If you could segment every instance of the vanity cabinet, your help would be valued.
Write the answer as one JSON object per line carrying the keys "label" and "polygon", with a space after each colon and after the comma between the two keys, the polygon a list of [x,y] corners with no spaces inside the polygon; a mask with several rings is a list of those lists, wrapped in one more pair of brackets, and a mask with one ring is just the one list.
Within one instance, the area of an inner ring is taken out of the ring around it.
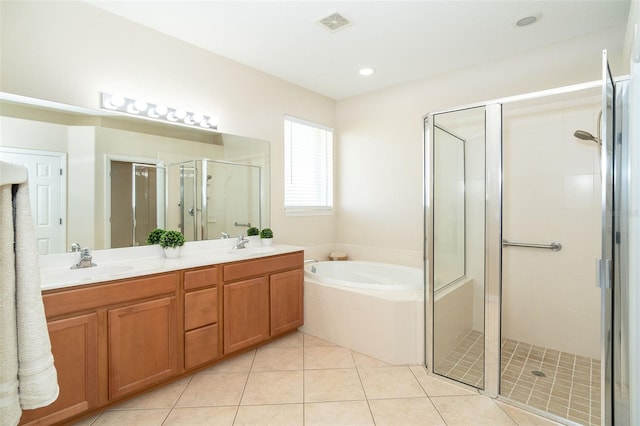
{"label": "vanity cabinet", "polygon": [[113,399],[160,382],[164,379],[174,376],[177,372],[177,346],[176,297],[170,296],[108,310],[109,374],[109,398]]}
{"label": "vanity cabinet", "polygon": [[184,272],[184,322],[185,326],[184,341],[185,350],[184,359],[184,369],[190,369],[211,361],[215,360],[221,356],[220,344],[222,340],[220,335],[219,318],[220,303],[219,299],[218,274],[219,268],[213,267],[208,267]]}
{"label": "vanity cabinet", "polygon": [[71,419],[179,376],[207,366],[235,352],[257,345],[298,327],[303,324],[303,251],[187,269],[140,277],[45,291],[43,298],[60,390],[60,398],[50,406],[24,412],[20,424],[39,425],[66,424]]}
{"label": "vanity cabinet", "polygon": [[143,389],[177,374],[177,355],[182,349],[177,344],[177,316],[176,301],[178,297],[179,273],[174,272],[145,277],[50,291],[42,294],[60,390],[59,398],[52,405],[34,410],[24,410],[20,424],[48,425],[62,422],[67,419],[103,405],[124,395]]}
{"label": "vanity cabinet", "polygon": [[90,313],[57,320],[49,321],[48,326],[60,391],[58,399],[49,406],[33,410],[24,410],[21,420],[21,424],[52,424],[82,413],[98,406],[98,318],[96,313]]}
{"label": "vanity cabinet", "polygon": [[290,330],[294,330],[303,323],[303,305],[302,301],[303,287],[303,252],[296,252],[257,260],[236,262],[224,265],[223,279],[224,311],[224,353],[227,354],[249,347]]}

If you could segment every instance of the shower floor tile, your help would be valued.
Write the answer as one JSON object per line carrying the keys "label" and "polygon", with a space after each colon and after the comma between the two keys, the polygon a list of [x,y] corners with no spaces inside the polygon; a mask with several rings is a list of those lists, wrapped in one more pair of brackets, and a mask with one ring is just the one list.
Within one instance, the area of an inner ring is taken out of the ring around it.
{"label": "shower floor tile", "polygon": [[[503,339],[501,359],[502,371],[500,392],[502,396],[570,420],[589,425],[600,425],[600,361],[582,356],[541,347],[509,339]],[[472,330],[463,340],[445,359],[438,363],[435,369],[437,373],[480,388],[483,381],[484,360],[483,355],[484,337],[482,333]]]}

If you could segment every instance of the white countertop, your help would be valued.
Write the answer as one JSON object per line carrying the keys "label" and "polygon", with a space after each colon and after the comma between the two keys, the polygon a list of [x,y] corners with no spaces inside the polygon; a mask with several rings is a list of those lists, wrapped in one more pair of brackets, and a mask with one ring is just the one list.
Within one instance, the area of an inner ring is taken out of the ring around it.
{"label": "white countertop", "polygon": [[164,258],[160,246],[146,246],[92,251],[93,262],[98,266],[88,268],[76,269],[71,269],[72,265],[77,264],[80,256],[79,252],[44,255],[39,258],[40,265],[41,289],[48,290],[153,274],[202,266],[225,263],[282,254],[303,250],[303,247],[277,244],[266,246],[248,244],[245,249],[232,249],[237,239],[233,238],[225,240],[215,240],[188,242],[181,248],[180,257],[173,259]]}

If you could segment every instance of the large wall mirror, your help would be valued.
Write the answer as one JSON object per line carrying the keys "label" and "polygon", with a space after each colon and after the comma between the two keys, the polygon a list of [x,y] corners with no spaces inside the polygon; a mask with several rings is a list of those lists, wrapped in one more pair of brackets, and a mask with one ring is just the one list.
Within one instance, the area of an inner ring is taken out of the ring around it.
{"label": "large wall mirror", "polygon": [[156,227],[183,231],[187,241],[219,238],[224,235],[236,236],[245,232],[248,226],[262,227],[269,224],[269,142],[261,140],[120,115],[107,111],[86,109],[7,94],[0,94],[0,160],[24,164],[28,167],[31,201],[40,254],[47,254],[67,251],[74,242],[97,249],[144,245],[148,233]]}

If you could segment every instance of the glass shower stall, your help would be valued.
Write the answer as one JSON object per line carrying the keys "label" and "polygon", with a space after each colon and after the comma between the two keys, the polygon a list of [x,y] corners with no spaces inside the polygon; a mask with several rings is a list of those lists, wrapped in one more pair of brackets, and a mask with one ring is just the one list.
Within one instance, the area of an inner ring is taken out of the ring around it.
{"label": "glass shower stall", "polygon": [[626,369],[625,312],[620,300],[625,297],[625,208],[626,162],[625,111],[626,81],[612,82],[604,54],[603,83],[585,84],[509,98],[427,115],[425,119],[425,214],[427,311],[426,365],[432,372],[559,421],[595,425],[628,423]]}

